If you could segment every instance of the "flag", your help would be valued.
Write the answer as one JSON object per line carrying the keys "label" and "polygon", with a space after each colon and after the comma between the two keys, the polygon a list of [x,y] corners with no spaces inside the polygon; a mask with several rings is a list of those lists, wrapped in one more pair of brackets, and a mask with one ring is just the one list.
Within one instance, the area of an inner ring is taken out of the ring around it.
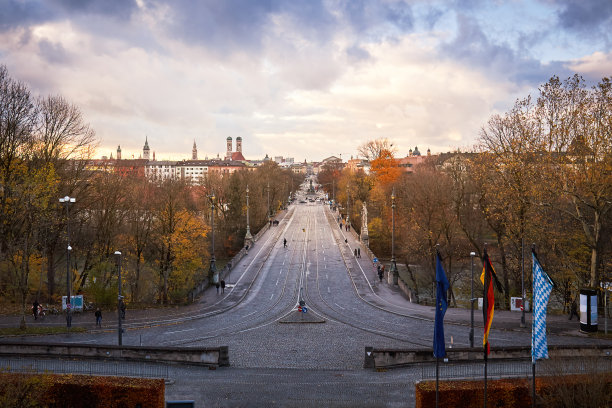
{"label": "flag", "polygon": [[486,350],[486,355],[490,354],[489,335],[490,330],[494,313],[494,283],[500,292],[503,292],[501,285],[498,280],[485,248],[483,258],[483,270],[480,279],[484,286],[483,305],[484,326],[483,345]]}
{"label": "flag", "polygon": [[450,286],[443,268],[439,253],[436,250],[436,280],[437,284],[436,299],[436,306],[434,332],[433,348],[434,352],[434,357],[441,358],[446,356],[445,349],[444,329],[443,322],[444,316],[447,309],[447,292]]}
{"label": "flag", "polygon": [[554,285],[551,279],[542,268],[537,258],[535,251],[532,250],[533,276],[533,303],[532,340],[531,344],[532,348],[532,362],[544,358],[548,358],[546,327],[547,305],[551,291]]}

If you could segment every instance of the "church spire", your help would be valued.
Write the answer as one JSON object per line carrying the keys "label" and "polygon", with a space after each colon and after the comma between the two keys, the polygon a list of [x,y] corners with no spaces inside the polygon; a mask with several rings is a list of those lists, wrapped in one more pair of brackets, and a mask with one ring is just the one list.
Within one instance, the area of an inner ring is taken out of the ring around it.
{"label": "church spire", "polygon": [[196,144],[195,139],[194,139],[192,151],[192,160],[197,160],[197,148]]}

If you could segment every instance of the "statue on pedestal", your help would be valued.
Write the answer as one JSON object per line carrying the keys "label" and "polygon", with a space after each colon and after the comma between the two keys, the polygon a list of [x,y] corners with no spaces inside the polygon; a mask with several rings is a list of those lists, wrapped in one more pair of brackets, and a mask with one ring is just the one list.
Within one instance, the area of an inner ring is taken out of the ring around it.
{"label": "statue on pedestal", "polygon": [[360,238],[363,244],[367,247],[369,247],[369,236],[368,229],[367,208],[365,203],[363,203],[362,211],[361,215],[362,223]]}

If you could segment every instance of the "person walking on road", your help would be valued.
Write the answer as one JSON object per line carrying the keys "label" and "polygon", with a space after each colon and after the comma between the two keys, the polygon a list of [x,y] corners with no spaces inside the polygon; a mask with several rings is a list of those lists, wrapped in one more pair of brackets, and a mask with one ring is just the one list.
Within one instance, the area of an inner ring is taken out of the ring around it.
{"label": "person walking on road", "polygon": [[574,297],[570,306],[570,313],[569,320],[573,320],[572,319],[574,315],[577,317],[577,320],[580,320],[580,318],[577,312],[577,305],[576,300]]}
{"label": "person walking on road", "polygon": [[216,282],[215,285],[217,294],[219,294],[220,283],[218,282]]}
{"label": "person walking on road", "polygon": [[39,311],[40,304],[39,303],[36,298],[36,300],[33,303],[33,307],[32,311],[33,313],[34,319],[37,320]]}
{"label": "person walking on road", "polygon": [[361,258],[360,252],[360,248],[358,246],[357,251],[357,257],[360,258]]}
{"label": "person walking on road", "polygon": [[283,241],[284,248],[288,247],[287,246],[287,241],[285,237]]}
{"label": "person walking on road", "polygon": [[126,310],[126,306],[124,301],[122,299],[121,302],[120,307],[121,319],[125,319]]}
{"label": "person walking on road", "polygon": [[382,270],[380,265],[377,265],[377,269],[378,275],[380,282],[382,282],[383,276],[383,270]]}
{"label": "person walking on road", "polygon": [[101,327],[102,315],[100,308],[97,308],[95,312],[96,325],[97,327]]}
{"label": "person walking on road", "polygon": [[354,251],[354,257],[357,258],[357,248],[355,248]]}
{"label": "person walking on road", "polygon": [[221,285],[222,293],[224,293],[224,291],[226,284],[224,280],[221,280],[220,285]]}

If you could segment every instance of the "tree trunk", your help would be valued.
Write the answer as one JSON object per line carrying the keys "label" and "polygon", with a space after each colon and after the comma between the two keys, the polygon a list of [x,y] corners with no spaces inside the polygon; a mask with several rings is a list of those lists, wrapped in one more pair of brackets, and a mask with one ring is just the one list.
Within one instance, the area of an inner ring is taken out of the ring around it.
{"label": "tree trunk", "polygon": [[48,246],[47,249],[47,290],[48,288],[47,297],[47,302],[52,303],[52,299],[55,292],[55,264],[54,249],[52,246]]}

